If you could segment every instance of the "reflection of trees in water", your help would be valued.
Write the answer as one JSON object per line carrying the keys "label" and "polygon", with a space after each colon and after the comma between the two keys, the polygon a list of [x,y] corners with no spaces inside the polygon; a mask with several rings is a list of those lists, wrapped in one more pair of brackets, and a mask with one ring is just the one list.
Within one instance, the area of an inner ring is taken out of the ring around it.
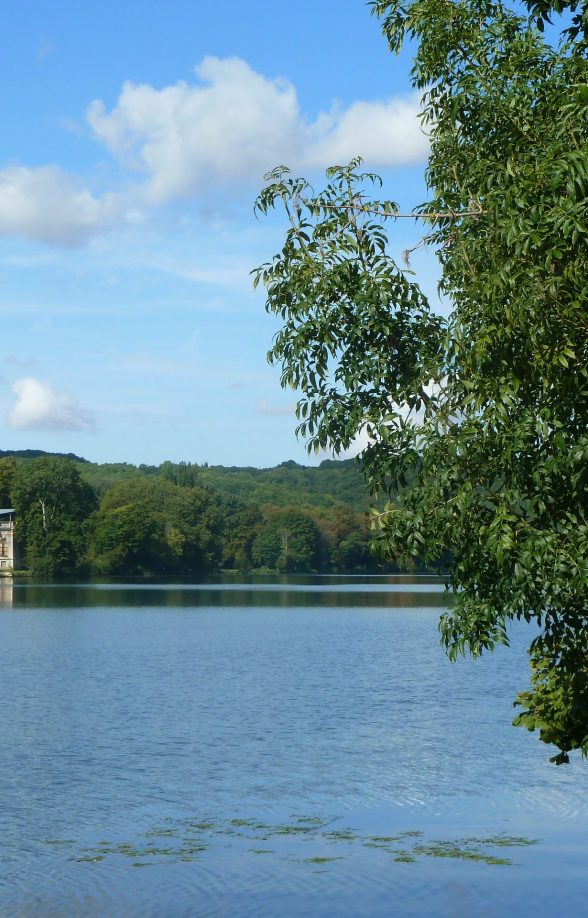
{"label": "reflection of trees in water", "polygon": [[394,584],[390,584],[390,591],[370,591],[369,583],[364,590],[344,591],[325,588],[289,589],[285,584],[283,589],[267,589],[262,585],[231,589],[179,586],[151,586],[147,588],[123,586],[102,588],[90,585],[39,585],[18,583],[13,592],[12,584],[5,586],[0,583],[0,602],[4,604],[4,590],[10,589],[10,604],[20,608],[135,607],[195,608],[250,607],[287,609],[292,608],[446,608],[451,598],[445,592],[436,590],[415,592],[394,590]]}
{"label": "reflection of trees in water", "polygon": [[13,587],[12,580],[2,578],[0,581],[0,608],[11,608],[13,605]]}

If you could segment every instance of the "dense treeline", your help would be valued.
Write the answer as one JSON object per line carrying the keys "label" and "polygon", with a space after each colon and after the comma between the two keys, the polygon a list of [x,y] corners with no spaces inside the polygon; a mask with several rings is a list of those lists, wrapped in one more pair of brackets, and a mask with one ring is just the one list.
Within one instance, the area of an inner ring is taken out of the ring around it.
{"label": "dense treeline", "polygon": [[16,508],[16,534],[22,565],[37,576],[60,576],[81,573],[104,575],[132,575],[157,574],[202,575],[219,570],[267,570],[283,572],[376,572],[382,569],[370,548],[367,508],[369,503],[358,464],[353,461],[326,461],[315,469],[288,462],[272,469],[208,467],[187,463],[166,462],[159,466],[99,465],[75,457],[41,454],[32,458],[5,452],[0,460],[0,506]]}
{"label": "dense treeline", "polygon": [[178,485],[207,487],[259,507],[268,504],[283,507],[304,505],[319,508],[347,505],[358,510],[368,510],[370,501],[359,463],[354,460],[325,460],[317,467],[304,467],[293,461],[284,462],[276,467],[264,469],[200,465],[183,462],[179,463],[165,462],[159,466],[147,465],[134,466],[126,463],[108,464],[93,464],[81,460],[80,471],[83,478],[91,484],[100,495],[116,481],[138,477],[162,477]]}
{"label": "dense treeline", "polygon": [[55,453],[42,450],[36,450],[28,449],[26,450],[8,451],[0,450],[0,458],[21,459],[29,459],[43,457],[54,456],[60,458],[65,458],[82,463],[86,463],[89,461],[73,453]]}

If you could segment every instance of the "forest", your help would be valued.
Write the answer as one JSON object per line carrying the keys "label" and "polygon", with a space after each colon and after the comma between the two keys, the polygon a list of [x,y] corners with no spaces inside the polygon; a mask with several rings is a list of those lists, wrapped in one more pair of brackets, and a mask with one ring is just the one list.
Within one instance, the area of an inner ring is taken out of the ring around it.
{"label": "forest", "polygon": [[381,560],[371,545],[369,508],[370,502],[359,460],[325,460],[317,467],[308,467],[289,461],[268,469],[213,466],[167,461],[160,465],[96,464],[72,454],[64,455],[32,450],[0,453],[0,506],[16,509],[15,535],[21,569],[34,576],[53,577],[78,575],[127,576],[159,575],[200,576],[219,571],[266,571],[290,573],[330,572],[349,573],[394,571],[395,565]]}

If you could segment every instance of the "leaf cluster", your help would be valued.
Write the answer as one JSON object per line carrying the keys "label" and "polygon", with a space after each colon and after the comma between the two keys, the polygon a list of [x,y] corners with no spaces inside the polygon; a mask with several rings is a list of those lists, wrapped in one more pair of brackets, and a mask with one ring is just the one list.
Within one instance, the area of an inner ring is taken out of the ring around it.
{"label": "leaf cluster", "polygon": [[372,515],[381,557],[396,559],[453,557],[451,585],[456,601],[441,622],[441,637],[452,658],[465,651],[478,655],[508,640],[508,622],[517,618],[539,625],[539,638],[532,643],[533,686],[523,699],[530,713],[516,723],[541,725],[541,738],[559,745],[563,755],[573,748],[585,750],[588,721],[584,687],[588,583],[588,69],[583,30],[565,34],[557,47],[547,41],[535,21],[558,7],[533,5],[531,20],[501,3],[476,0],[388,0],[373,4],[393,52],[409,39],[414,43],[413,84],[423,92],[423,122],[432,143],[427,172],[430,199],[418,208],[427,227],[425,242],[436,250],[442,269],[441,288],[453,305],[447,322],[432,313],[417,283],[390,257],[385,223],[398,218],[397,205],[368,197],[376,178],[359,172],[359,161],[328,171],[326,188],[318,193],[282,168],[270,176],[257,204],[261,212],[282,204],[290,221],[283,250],[254,274],[267,288],[267,308],[283,320],[269,357],[282,365],[282,383],[299,391],[299,431],[311,448],[342,449],[362,438],[367,444],[362,457],[374,494],[387,495],[390,503]]}

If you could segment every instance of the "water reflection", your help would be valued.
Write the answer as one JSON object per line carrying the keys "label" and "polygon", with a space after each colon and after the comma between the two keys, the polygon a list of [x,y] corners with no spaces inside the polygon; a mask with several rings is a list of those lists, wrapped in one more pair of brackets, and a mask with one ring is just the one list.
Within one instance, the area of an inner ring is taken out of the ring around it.
{"label": "water reflection", "polygon": [[11,608],[13,604],[13,584],[11,579],[5,578],[0,578],[0,608]]}
{"label": "water reflection", "polygon": [[0,611],[0,668],[2,683],[0,767],[3,853],[0,859],[0,915],[142,916],[270,915],[354,918],[359,915],[522,915],[539,879],[551,885],[535,914],[576,913],[586,897],[585,853],[588,829],[588,797],[582,764],[563,770],[547,766],[548,752],[528,732],[511,728],[513,697],[528,677],[525,625],[515,628],[511,648],[479,660],[450,665],[439,646],[438,618],[447,597],[438,578],[260,578],[248,584],[237,578],[204,584],[140,582],[41,584],[18,580],[5,591],[6,603]]}
{"label": "water reflection", "polygon": [[445,608],[452,597],[445,591],[445,583],[441,578],[391,577],[367,578],[301,577],[287,581],[277,576],[256,579],[246,583],[224,578],[215,583],[174,583],[143,581],[136,583],[104,582],[72,583],[36,583],[18,582],[11,591],[10,605],[16,608],[152,607],[185,608],[255,607],[284,609],[316,607],[327,608]]}

